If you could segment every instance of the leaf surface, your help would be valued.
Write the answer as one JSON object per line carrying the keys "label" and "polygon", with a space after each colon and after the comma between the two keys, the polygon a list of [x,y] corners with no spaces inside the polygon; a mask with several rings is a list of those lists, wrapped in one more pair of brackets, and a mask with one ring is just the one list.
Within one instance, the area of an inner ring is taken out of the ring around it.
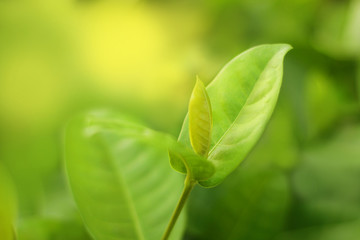
{"label": "leaf surface", "polygon": [[[68,124],[66,135],[66,167],[71,188],[83,219],[90,233],[98,240],[127,240],[160,239],[179,197],[183,184],[183,178],[179,175],[172,171],[168,163],[168,149],[169,137],[123,119],[113,114],[95,112],[79,116]],[[184,215],[182,215],[172,234],[172,239],[180,239],[184,228]]]}
{"label": "leaf surface", "polygon": [[[292,47],[286,44],[273,44],[271,45],[262,45],[252,48],[237,56],[224,67],[212,82],[208,85],[207,90],[212,106],[213,127],[209,155],[208,159],[215,165],[215,172],[213,176],[207,180],[201,181],[200,184],[205,187],[212,187],[218,184],[238,166],[244,159],[256,143],[262,134],[275,106],[281,86],[283,70],[283,59],[285,55]],[[186,146],[191,146],[189,138],[189,118],[188,115],[185,119],[182,130],[178,140]]]}
{"label": "leaf surface", "polygon": [[189,104],[189,132],[191,144],[195,152],[200,155],[206,158],[208,154],[210,146],[211,135],[212,123],[212,113],[210,101],[204,85],[201,80],[197,79]]}

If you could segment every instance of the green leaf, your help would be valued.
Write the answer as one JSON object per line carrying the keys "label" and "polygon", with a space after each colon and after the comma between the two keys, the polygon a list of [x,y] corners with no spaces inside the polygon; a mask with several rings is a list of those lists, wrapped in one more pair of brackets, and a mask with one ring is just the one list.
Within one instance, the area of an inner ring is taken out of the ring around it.
{"label": "green leaf", "polygon": [[206,158],[208,154],[210,146],[211,135],[212,125],[212,113],[210,101],[204,85],[198,78],[197,80],[191,96],[189,106],[189,132],[191,144],[195,152],[200,155]]}
{"label": "green leaf", "polygon": [[0,232],[1,240],[15,240],[14,225],[16,217],[16,201],[13,183],[11,182],[10,177],[2,166],[0,164]]}
{"label": "green leaf", "polygon": [[190,139],[193,150],[189,147],[184,146],[180,143],[174,143],[169,151],[170,162],[174,169],[186,174],[189,174],[191,179],[198,180],[205,180],[211,177],[215,171],[213,164],[206,159],[209,151],[212,125],[212,114],[210,101],[203,83],[197,78],[197,79],[189,104]]}
{"label": "green leaf", "polygon": [[[103,112],[93,112],[77,117],[68,124],[65,141],[66,167],[70,184],[80,212],[89,231],[96,240],[128,239],[126,240],[160,239],[179,197],[183,184],[183,178],[179,175],[172,171],[168,163],[168,146],[171,140],[168,136],[153,131],[129,121],[120,116]],[[172,234],[173,239],[180,239],[184,228],[184,215],[182,215]]]}
{"label": "green leaf", "polygon": [[[213,125],[209,155],[208,159],[215,165],[215,174],[209,179],[199,183],[205,187],[212,187],[218,184],[240,164],[256,143],[262,134],[275,106],[280,89],[282,80],[283,66],[283,59],[285,55],[292,47],[286,44],[274,44],[272,45],[263,45],[252,48],[237,56],[224,67],[212,82],[208,85],[207,90],[212,105]],[[189,117],[186,117],[178,140],[186,146],[190,146],[189,133]]]}
{"label": "green leaf", "polygon": [[[171,165],[176,169],[181,169],[180,173],[181,172],[185,174],[190,174],[191,178],[195,180],[205,180],[209,178],[214,174],[215,170],[213,164],[206,159],[198,155],[191,150],[185,147],[181,144],[177,142],[172,144],[169,150],[169,154]],[[178,163],[182,163],[179,166],[173,165]]]}

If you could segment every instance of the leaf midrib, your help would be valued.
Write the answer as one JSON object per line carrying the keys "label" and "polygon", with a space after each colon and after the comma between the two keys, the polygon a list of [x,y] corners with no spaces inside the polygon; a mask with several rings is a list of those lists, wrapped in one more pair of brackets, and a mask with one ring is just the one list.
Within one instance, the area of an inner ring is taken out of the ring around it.
{"label": "leaf midrib", "polygon": [[139,240],[145,240],[144,236],[141,230],[141,226],[139,218],[132,200],[133,200],[129,191],[125,183],[125,179],[124,179],[119,171],[116,170],[116,165],[113,159],[111,151],[107,145],[104,140],[100,135],[96,134],[95,136],[97,137],[99,141],[101,146],[102,146],[106,153],[106,157],[107,161],[110,166],[111,169],[113,169],[115,177],[121,189],[122,188],[123,189],[126,201],[128,203],[131,216],[134,222],[135,226],[136,233],[139,238]]}
{"label": "leaf midrib", "polygon": [[209,151],[209,159],[212,160],[211,155],[216,148],[223,140],[227,135],[231,129],[235,126],[235,124],[240,116],[244,108],[244,106],[246,106],[249,100],[250,95],[252,94],[254,89],[258,82],[261,78],[267,68],[268,68],[269,64],[279,52],[277,52],[267,63],[264,69],[259,76],[256,81],[247,97],[247,98],[244,104],[241,108],[239,112],[234,120],[229,127],[224,133],[221,137],[215,144],[213,148]]}

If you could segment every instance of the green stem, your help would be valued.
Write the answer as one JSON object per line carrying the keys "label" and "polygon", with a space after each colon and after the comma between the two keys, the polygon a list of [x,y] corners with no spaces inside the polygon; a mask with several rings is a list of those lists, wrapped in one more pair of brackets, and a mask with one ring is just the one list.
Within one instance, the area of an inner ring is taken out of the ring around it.
{"label": "green stem", "polygon": [[185,180],[184,187],[182,194],[176,207],[173,213],[169,223],[164,234],[162,238],[162,240],[167,240],[169,237],[171,232],[174,227],[177,220],[181,212],[190,193],[196,183],[197,182],[192,179],[191,180],[190,174],[187,174],[187,176]]}

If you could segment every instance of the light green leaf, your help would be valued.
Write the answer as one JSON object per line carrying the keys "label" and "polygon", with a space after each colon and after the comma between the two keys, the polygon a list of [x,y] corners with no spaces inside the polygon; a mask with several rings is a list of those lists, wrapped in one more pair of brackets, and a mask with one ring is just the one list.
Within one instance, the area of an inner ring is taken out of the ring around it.
{"label": "light green leaf", "polygon": [[11,182],[10,177],[2,166],[0,164],[0,236],[1,240],[15,240],[14,225],[16,217],[16,201],[13,183]]}
{"label": "light green leaf", "polygon": [[[260,137],[271,115],[276,103],[282,81],[283,65],[283,59],[285,55],[292,47],[286,44],[274,44],[272,45],[263,45],[252,48],[237,56],[224,67],[212,82],[208,85],[207,90],[212,105],[213,125],[209,155],[208,159],[215,165],[215,173],[210,179],[200,182],[201,186],[212,187],[218,184],[240,164],[253,147]],[[189,133],[189,118],[186,117],[178,140],[186,146],[190,146]]]}
{"label": "light green leaf", "polygon": [[[180,143],[174,142],[169,150],[169,154],[171,165],[176,169],[181,169],[180,173],[181,172],[185,174],[190,174],[191,178],[195,180],[205,180],[209,178],[214,174],[215,170],[213,164],[202,157],[193,152],[192,150],[185,147]],[[181,165],[175,166],[173,165],[181,162]]]}
{"label": "light green leaf", "polygon": [[191,96],[189,104],[189,132],[191,144],[195,152],[200,155],[206,158],[208,154],[210,146],[211,135],[212,123],[212,113],[210,101],[204,85],[198,78],[197,80]]}
{"label": "light green leaf", "polygon": [[190,138],[193,151],[191,148],[184,146],[180,143],[174,143],[169,150],[170,164],[177,170],[183,173],[188,174],[195,180],[205,180],[209,178],[213,175],[215,170],[213,164],[206,159],[209,150],[212,124],[212,117],[210,101],[204,85],[201,80],[197,79],[189,104]]}
{"label": "light green leaf", "polygon": [[[150,130],[113,114],[95,112],[79,116],[69,123],[66,133],[66,167],[72,191],[83,219],[89,231],[95,239],[100,240],[126,239],[127,240],[160,239],[179,197],[183,184],[183,178],[179,175],[172,171],[168,163],[168,147],[170,140],[168,136]],[[181,217],[172,234],[173,239],[180,239],[184,228],[184,216]]]}

